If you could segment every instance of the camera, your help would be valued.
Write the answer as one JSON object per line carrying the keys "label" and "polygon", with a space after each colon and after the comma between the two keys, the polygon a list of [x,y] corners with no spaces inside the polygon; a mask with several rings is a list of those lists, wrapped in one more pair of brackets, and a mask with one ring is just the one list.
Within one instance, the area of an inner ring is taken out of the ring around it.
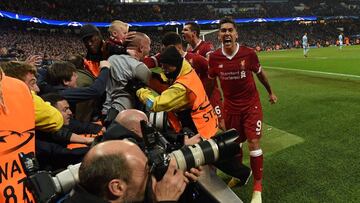
{"label": "camera", "polygon": [[36,200],[36,202],[43,203],[53,202],[57,200],[62,195],[67,193],[71,191],[71,190],[79,180],[78,175],[78,171],[81,163],[74,165],[69,165],[67,169],[57,174],[53,177],[51,173],[46,171],[39,171],[39,165],[37,161],[33,152],[27,154],[19,153],[19,158],[22,166],[27,177],[26,182],[27,187],[30,189]]}
{"label": "camera", "polygon": [[[150,172],[155,176],[157,180],[161,180],[168,168],[170,159],[175,159],[179,169],[186,170],[203,165],[213,163],[219,159],[233,156],[239,152],[240,148],[239,144],[233,141],[238,137],[238,133],[233,129],[215,136],[211,139],[203,141],[191,146],[184,146],[184,135],[193,136],[192,132],[185,130],[184,134],[178,134],[174,135],[168,134],[163,135],[149,123],[145,121],[141,121],[141,125],[145,146],[144,151],[148,158],[148,164],[150,167]],[[54,202],[60,198],[65,194],[69,193],[78,181],[79,182],[78,172],[81,163],[68,166],[68,168],[54,176],[52,173],[45,171],[39,171],[39,165],[36,160],[34,153],[19,153],[20,161],[27,177],[26,184],[33,194],[37,202],[42,203]],[[224,191],[227,185],[222,185],[218,182],[214,182],[216,175],[211,178],[212,182],[210,185],[221,185],[216,190]],[[208,193],[210,196],[213,192]]]}
{"label": "camera", "polygon": [[[150,166],[150,170],[157,180],[161,180],[167,170],[171,158],[175,159],[177,164],[177,168],[186,171],[199,166],[213,163],[220,159],[233,156],[240,152],[240,145],[234,142],[238,135],[237,131],[233,129],[227,131],[219,134],[208,140],[201,141],[197,144],[189,146],[185,146],[179,143],[180,141],[176,143],[171,143],[158,131],[149,123],[145,121],[141,121],[141,127],[143,135],[145,147],[144,151],[148,158],[148,165]],[[179,138],[183,140],[183,135]]]}

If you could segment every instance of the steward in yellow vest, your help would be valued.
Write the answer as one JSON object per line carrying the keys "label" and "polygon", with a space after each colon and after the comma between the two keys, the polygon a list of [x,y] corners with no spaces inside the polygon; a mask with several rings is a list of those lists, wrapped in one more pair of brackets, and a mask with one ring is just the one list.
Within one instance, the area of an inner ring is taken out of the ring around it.
{"label": "steward in yellow vest", "polygon": [[163,111],[169,112],[172,111],[176,113],[180,122],[183,127],[187,127],[200,134],[201,137],[208,139],[215,135],[218,129],[218,120],[213,108],[210,103],[201,81],[189,63],[185,60],[183,58],[174,46],[170,46],[162,52],[160,61],[165,74],[170,83],[170,87],[164,91],[158,96],[154,96],[151,90],[142,88],[137,91],[137,95],[142,102],[152,111],[156,112]]}

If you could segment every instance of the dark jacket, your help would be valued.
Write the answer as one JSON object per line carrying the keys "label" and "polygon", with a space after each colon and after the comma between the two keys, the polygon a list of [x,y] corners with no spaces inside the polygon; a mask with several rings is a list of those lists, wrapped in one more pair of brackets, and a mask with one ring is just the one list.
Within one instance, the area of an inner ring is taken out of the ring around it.
{"label": "dark jacket", "polygon": [[65,147],[70,143],[70,138],[72,134],[72,133],[81,134],[98,134],[101,130],[102,128],[103,127],[97,124],[86,122],[81,122],[71,118],[69,126],[63,126],[59,131],[52,133],[40,131],[36,130],[36,139],[48,142],[53,142]]}
{"label": "dark jacket", "polygon": [[95,80],[93,84],[87,87],[69,88],[66,87],[62,85],[54,86],[52,86],[45,81],[46,76],[43,75],[48,73],[45,69],[41,70],[41,81],[39,78],[38,84],[40,88],[41,92],[41,94],[43,94],[51,92],[57,92],[62,96],[70,103],[75,103],[79,101],[81,101],[102,97],[106,89],[106,84],[107,80],[109,77],[109,70],[108,68],[104,68],[102,69],[101,69],[99,77]]}
{"label": "dark jacket", "polygon": [[94,123],[88,122],[81,122],[78,120],[74,119],[70,119],[70,122],[68,126],[67,126],[73,133],[80,134],[97,134],[101,131],[102,127],[103,126]]}
{"label": "dark jacket", "polygon": [[64,145],[56,143],[43,140],[35,139],[36,157],[39,163],[41,170],[53,171],[61,169],[65,169],[68,165],[72,164],[76,164],[82,161],[82,159],[87,152],[91,148],[86,147],[71,149],[66,148]]}
{"label": "dark jacket", "polygon": [[107,80],[109,77],[109,70],[108,68],[104,68],[102,69],[101,69],[99,77],[95,80],[93,84],[88,87],[71,88],[67,88],[64,86],[56,86],[55,88],[59,93],[61,95],[70,103],[77,103],[75,102],[102,97],[106,89],[106,84]]}
{"label": "dark jacket", "polygon": [[[68,198],[64,200],[64,203],[109,203],[109,201],[107,201],[101,198],[89,193],[83,188],[79,185],[77,184],[73,190],[73,194]],[[160,203],[175,203],[178,201],[160,201],[162,202],[157,202]]]}
{"label": "dark jacket", "polygon": [[64,203],[109,203],[108,201],[104,200],[101,198],[89,193],[83,188],[79,185],[77,184],[74,189],[73,192],[73,193],[69,198],[64,201]]}

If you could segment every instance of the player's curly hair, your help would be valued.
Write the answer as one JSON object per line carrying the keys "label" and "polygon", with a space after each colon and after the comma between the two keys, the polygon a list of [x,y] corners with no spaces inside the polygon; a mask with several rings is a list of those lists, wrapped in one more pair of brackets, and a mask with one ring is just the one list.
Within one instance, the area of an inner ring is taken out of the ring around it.
{"label": "player's curly hair", "polygon": [[230,17],[225,17],[221,19],[219,23],[219,27],[221,27],[222,24],[229,23],[233,24],[233,25],[236,30],[237,26],[234,20]]}

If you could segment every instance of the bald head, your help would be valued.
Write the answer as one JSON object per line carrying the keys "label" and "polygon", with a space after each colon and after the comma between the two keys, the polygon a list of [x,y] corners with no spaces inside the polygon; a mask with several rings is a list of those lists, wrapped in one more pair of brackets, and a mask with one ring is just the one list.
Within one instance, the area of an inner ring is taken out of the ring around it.
{"label": "bald head", "polygon": [[136,34],[135,32],[131,39],[127,40],[124,44],[125,47],[127,47],[127,49],[135,49],[139,48],[144,41],[149,40],[151,39],[144,33],[140,32],[136,32]]}
{"label": "bald head", "polygon": [[101,143],[90,149],[84,158],[79,170],[79,184],[92,194],[108,200],[114,200],[122,197],[115,195],[111,187],[111,183],[115,180],[118,180],[130,185],[133,180],[134,172],[139,168],[145,169],[147,159],[146,159],[145,155],[137,145],[131,142],[123,140],[114,140],[112,141],[108,141]]}
{"label": "bald head", "polygon": [[148,122],[148,119],[145,113],[141,111],[134,109],[129,109],[120,112],[115,119],[115,121],[129,130],[140,136],[142,139],[142,135],[140,121],[142,120],[146,120],[144,121]]}
{"label": "bald head", "polygon": [[135,143],[125,140],[110,140],[112,141],[108,141],[97,144],[95,147],[91,148],[84,158],[82,165],[86,165],[92,162],[98,158],[98,157],[102,157],[110,155],[114,155],[121,156],[125,159],[132,159],[135,157],[141,157],[139,158],[145,157],[145,156],[141,150]]}

